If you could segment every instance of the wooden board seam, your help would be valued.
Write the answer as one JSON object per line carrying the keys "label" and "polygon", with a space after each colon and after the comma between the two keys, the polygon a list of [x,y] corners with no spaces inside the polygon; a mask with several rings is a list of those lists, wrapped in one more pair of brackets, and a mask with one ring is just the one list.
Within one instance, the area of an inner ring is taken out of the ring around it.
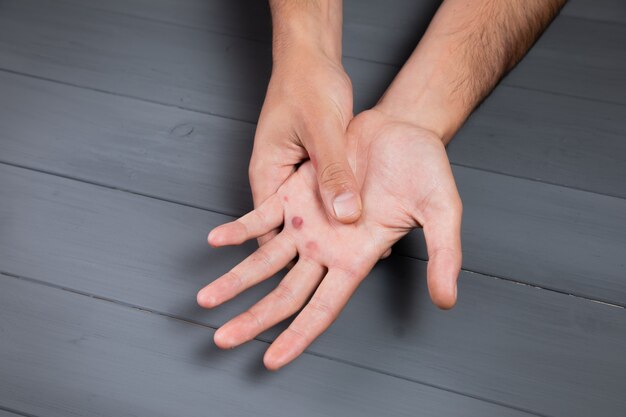
{"label": "wooden board seam", "polygon": [[[96,295],[32,278],[5,272],[0,270],[0,275],[6,279],[15,279],[27,282],[33,285],[38,285],[84,297],[95,299],[101,302],[109,303],[121,308],[125,308],[182,322],[186,324],[196,325],[205,328],[216,330],[219,327],[208,324],[198,322],[185,318],[113,299]],[[392,372],[381,370],[374,367],[361,365],[355,362],[338,358],[323,354],[306,350],[302,355],[308,355],[354,367],[378,374],[384,375],[401,380],[469,398],[479,401],[496,405],[525,413],[539,417],[552,417],[547,415],[523,408],[460,391],[396,374]],[[253,340],[264,343],[270,344],[273,340],[257,336]],[[27,414],[20,414],[26,417],[40,417]],[[0,404],[0,409],[4,408]]]}
{"label": "wooden board seam", "polygon": [[[4,165],[62,178],[112,190],[168,203],[182,206],[235,218],[239,217],[243,214],[234,214],[166,198],[150,194],[135,191],[121,187],[111,186],[106,184],[49,171],[4,161],[0,159],[0,165]],[[466,268],[462,268],[463,271],[485,277],[503,280],[514,284],[525,285],[531,287],[564,295],[571,296],[589,301],[603,304],[609,306],[620,308],[626,308],[626,304],[616,304],[609,301],[589,297],[573,292],[569,292],[549,287],[531,284],[511,278],[504,277]],[[397,253],[393,255],[424,262],[428,262],[424,258],[401,253]],[[12,274],[0,270],[0,274],[12,276]],[[464,166],[466,168],[482,171],[484,170]],[[555,186],[560,187],[559,185],[553,184],[549,184]],[[578,190],[585,192],[585,190]],[[526,180],[526,178],[520,178]]]}
{"label": "wooden board seam", "polygon": [[[203,111],[170,104],[162,102],[100,89],[88,86],[84,86],[44,77],[11,70],[0,67],[0,71],[21,77],[30,78],[59,85],[63,85],[78,89],[90,91],[97,93],[110,95],[114,97],[120,97],[125,99],[134,100],[168,108],[174,108],[188,112],[205,115],[221,119],[234,121],[244,123],[255,126],[257,122],[252,122],[248,120]],[[450,162],[451,165],[494,174],[544,184],[604,196],[623,199],[623,197],[610,193],[600,192],[580,187],[566,185],[544,180],[529,177],[506,173],[499,171],[456,162]],[[543,94],[549,94],[557,96],[568,97],[595,102],[626,107],[624,104],[607,101],[593,99],[577,96],[545,91],[518,86],[510,85],[505,86],[510,88],[537,92]],[[245,213],[224,213],[211,209],[180,202],[175,203],[197,208],[206,209],[214,212],[231,216],[239,216]],[[0,163],[38,171],[38,169],[14,164],[8,161],[0,160]],[[151,197],[152,196],[125,189],[119,188],[128,192],[140,195]],[[117,189],[118,187],[90,182],[96,185],[104,186],[108,188]],[[51,172],[39,171],[50,174],[63,177],[65,175]],[[84,181],[79,179],[71,177],[66,178]]]}

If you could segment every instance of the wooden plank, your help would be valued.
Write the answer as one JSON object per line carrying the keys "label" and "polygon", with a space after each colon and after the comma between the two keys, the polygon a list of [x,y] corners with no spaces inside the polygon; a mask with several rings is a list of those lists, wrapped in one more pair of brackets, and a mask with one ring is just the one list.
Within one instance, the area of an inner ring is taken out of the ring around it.
{"label": "wooden plank", "polygon": [[7,410],[0,409],[0,417],[13,417],[24,416],[21,414],[17,414],[13,412],[11,412]]}
{"label": "wooden plank", "polygon": [[[406,59],[425,31],[441,0],[394,0],[383,2],[379,0],[344,0],[343,47],[346,56],[388,63]],[[166,0],[134,0],[130,1],[114,0],[103,3],[92,0],[63,0],[76,6],[117,13],[184,26],[199,28],[213,32],[220,33],[267,42],[271,42],[271,19],[267,2],[252,2],[244,0],[225,1],[219,0],[186,0],[182,1]]]}
{"label": "wooden plank", "polygon": [[448,147],[449,158],[453,163],[566,186],[624,198],[626,194],[626,140],[626,106],[610,104],[502,86],[496,90],[475,112]]}
{"label": "wooden plank", "polygon": [[0,160],[80,178],[234,215],[245,213],[252,208],[247,168],[255,128],[253,124],[229,120],[199,113],[96,92],[0,72],[0,88],[3,92],[0,102]]}
{"label": "wooden plank", "polygon": [[[459,305],[451,312],[441,312],[430,303],[425,284],[425,263],[408,258],[392,256],[366,279],[333,327],[313,344],[309,352],[339,359],[384,372],[545,415],[604,416],[622,415],[626,408],[624,393],[626,326],[625,309],[466,272],[461,275]],[[195,306],[195,291],[243,258],[254,245],[211,251],[204,242],[207,229],[229,218],[218,214],[12,167],[0,166],[0,210],[0,265],[5,273],[23,276],[216,327],[254,302],[277,284],[280,274],[214,311],[205,311]],[[272,340],[284,324],[262,335],[264,340]]]}
{"label": "wooden plank", "polygon": [[[626,251],[626,200],[517,179],[493,175],[480,171],[455,166],[453,170],[464,204],[462,235],[463,243],[463,267],[472,271],[507,278],[564,292],[626,306],[625,266],[623,255]],[[426,250],[422,233],[414,233],[399,243],[396,251],[403,254],[424,257]]]}
{"label": "wooden plank", "polygon": [[[178,26],[54,2],[25,0],[10,0],[3,3],[0,18],[0,36],[1,68],[86,86],[250,121],[256,120],[270,71],[270,55],[268,42],[258,42],[212,33],[206,29]],[[626,50],[620,46],[626,38],[626,27],[562,16],[557,19],[519,67],[503,82],[509,85],[626,104],[626,88],[620,75],[626,72]],[[356,111],[375,103],[397,68],[346,58],[345,64],[355,83]],[[363,44],[362,49],[370,54],[358,58],[375,59],[393,51],[398,57],[383,60],[398,66],[406,57],[407,45],[392,46],[386,43],[379,48],[374,44]]]}
{"label": "wooden plank", "polygon": [[[271,56],[269,44],[209,32],[197,29],[176,26],[93,10],[42,1],[32,2],[3,2],[0,8],[0,68],[158,102],[170,105],[253,122],[257,120],[266,89],[271,69]],[[388,66],[349,60],[345,65],[352,74],[355,91],[355,106],[357,110],[373,106],[397,70]],[[364,66],[373,70],[360,70]]]}
{"label": "wooden plank", "polygon": [[614,22],[623,24],[626,23],[626,6],[622,0],[569,0],[566,4],[561,13],[564,15],[577,17],[581,18],[599,20],[609,22]]}
{"label": "wooden plank", "polygon": [[[426,29],[441,0],[344,0],[344,30],[343,36],[344,52],[348,56],[381,62],[398,64],[403,61],[417,43]],[[130,1],[116,0],[101,2],[94,0],[63,0],[78,6],[118,13],[185,26],[204,28],[216,32],[271,42],[271,23],[269,15],[269,8],[266,2],[251,2],[244,0],[233,0],[226,2],[219,0],[185,0],[181,1],[169,0],[134,0]],[[622,0],[568,0],[560,15],[609,22],[626,23],[626,9]]]}
{"label": "wooden plank", "polygon": [[0,275],[0,311],[2,315],[3,336],[0,347],[0,402],[29,413],[48,416],[207,416],[256,416],[399,415],[412,416],[418,408],[423,416],[457,415],[468,416],[500,415],[521,417],[529,414],[330,360],[305,354],[297,363],[278,374],[272,374],[262,369],[260,363],[265,343],[255,341],[236,351],[223,352],[211,346],[212,329],[140,311],[103,301],[6,277]]}
{"label": "wooden plank", "polygon": [[[0,74],[0,87],[9,100],[0,100],[0,160],[233,215],[241,215],[251,208],[246,166],[251,150],[254,126],[191,112],[8,74]],[[626,285],[621,253],[626,251],[626,200],[614,198],[455,167],[457,181],[464,200],[464,266],[472,270],[624,305],[626,301]],[[479,110],[450,148],[451,159],[457,163],[484,165],[518,174],[530,171],[542,180],[583,179],[586,174],[590,185],[603,178],[622,194],[626,147],[611,147],[626,133],[624,125],[611,105],[605,105],[603,118],[589,117],[562,119],[541,114],[540,109],[561,104],[565,114],[590,102],[543,94],[542,101],[531,101],[535,93],[503,88]],[[401,253],[426,259],[421,233],[416,233],[396,249]],[[531,121],[537,128],[524,137],[523,126]],[[558,125],[570,126],[559,133],[547,125],[552,120]],[[606,146],[613,158],[604,158],[607,152],[593,153],[596,147]],[[585,143],[589,131],[596,131],[594,142]],[[539,150],[529,154],[523,146]],[[505,91],[518,93],[507,97]],[[524,102],[533,104],[525,109]]]}
{"label": "wooden plank", "polygon": [[[84,74],[85,83],[125,94],[137,95],[149,99],[253,121],[258,115],[269,70],[269,53],[266,45],[217,35],[203,34],[197,30],[145,22],[132,18],[76,8],[84,14],[71,20],[73,9],[67,9],[61,17],[54,10],[42,17],[39,8],[29,13],[21,10],[22,4],[4,3],[0,19],[16,14],[7,25],[0,25],[0,37],[13,52],[0,55],[0,65],[28,72],[44,68],[40,75],[52,75],[67,82],[78,82]],[[624,137],[626,110],[624,106],[569,98],[501,86],[483,105],[451,145],[451,160],[460,164],[622,197],[626,195],[624,180]],[[395,71],[392,67],[347,60],[348,69],[353,73],[357,95],[356,111],[374,103]],[[115,49],[115,55],[106,62],[99,62],[105,55],[84,49],[87,44],[103,49]],[[69,32],[86,32],[83,36],[71,35],[80,38],[82,42],[62,40]],[[167,3],[153,10],[186,10]],[[168,69],[141,75],[137,72],[156,67]],[[227,16],[236,15],[231,6],[224,8]],[[54,58],[52,62],[42,63],[41,57],[47,55]],[[603,82],[604,77],[594,77],[591,86]],[[116,45],[124,37],[132,37],[134,41]],[[161,45],[172,50],[172,54],[162,54]],[[32,30],[27,29],[34,18],[38,26]],[[196,49],[200,35],[205,48]],[[13,39],[20,30],[28,32],[17,39]],[[124,59],[131,64],[119,62],[120,55],[126,52]],[[233,68],[251,71],[237,75]],[[51,39],[43,47],[38,39]],[[225,44],[230,45],[229,53],[223,54]],[[85,29],[82,21],[87,21],[92,25]],[[207,74],[211,74],[210,84],[206,83]],[[214,14],[221,10],[213,4]],[[179,93],[186,97],[177,98]],[[133,5],[132,1],[123,4]]]}
{"label": "wooden plank", "polygon": [[509,85],[614,103],[626,104],[626,85],[623,81],[623,75],[626,71],[626,50],[623,46],[626,42],[626,26],[563,16],[556,19],[522,61],[502,82]]}

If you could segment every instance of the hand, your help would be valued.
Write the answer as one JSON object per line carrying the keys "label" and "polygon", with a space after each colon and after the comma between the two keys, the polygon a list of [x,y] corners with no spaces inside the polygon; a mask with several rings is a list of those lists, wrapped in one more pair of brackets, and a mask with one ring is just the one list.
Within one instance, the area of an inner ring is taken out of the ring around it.
{"label": "hand", "polygon": [[209,243],[215,247],[239,244],[285,224],[281,232],[229,272],[198,292],[198,302],[202,307],[213,308],[276,273],[298,254],[300,258],[276,289],[244,313],[229,321],[215,333],[215,343],[222,348],[232,348],[249,340],[298,311],[314,291],[312,299],[290,325],[272,344],[264,356],[264,363],[268,369],[278,369],[295,358],[333,322],[350,297],[381,256],[387,252],[395,242],[415,227],[423,226],[428,249],[428,285],[432,300],[441,308],[451,308],[456,300],[456,282],[461,264],[461,244],[460,240],[461,204],[443,144],[436,135],[415,125],[397,121],[377,110],[371,110],[356,117],[348,128],[349,155],[363,193],[364,209],[361,218],[355,223],[346,225],[326,216],[317,191],[314,171],[311,163],[305,163],[269,198],[258,208],[238,220],[215,228],[208,236]]}
{"label": "hand", "polygon": [[[275,61],[272,76],[257,127],[249,174],[256,208],[273,195],[300,163],[308,159],[312,160],[317,179],[315,188],[319,187],[326,210],[331,217],[343,222],[354,222],[361,215],[361,202],[356,181],[347,161],[345,133],[352,116],[353,97],[351,83],[340,62],[340,57],[332,57],[316,47],[304,47],[300,45],[297,51],[283,52]],[[276,235],[274,231],[262,239],[261,243]]]}

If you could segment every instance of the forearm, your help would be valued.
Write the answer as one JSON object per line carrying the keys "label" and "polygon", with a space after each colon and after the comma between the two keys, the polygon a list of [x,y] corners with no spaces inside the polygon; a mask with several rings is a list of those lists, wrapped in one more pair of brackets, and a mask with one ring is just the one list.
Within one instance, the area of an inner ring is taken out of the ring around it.
{"label": "forearm", "polygon": [[273,56],[275,65],[301,52],[313,51],[322,53],[327,57],[337,62],[341,62],[342,14],[342,0],[269,0],[272,15],[273,31]]}
{"label": "forearm", "polygon": [[435,132],[447,143],[464,122],[474,108],[493,88],[503,75],[518,62],[557,13],[566,0],[445,0],[435,16],[422,40],[384,95],[377,107],[399,119],[418,124]]}

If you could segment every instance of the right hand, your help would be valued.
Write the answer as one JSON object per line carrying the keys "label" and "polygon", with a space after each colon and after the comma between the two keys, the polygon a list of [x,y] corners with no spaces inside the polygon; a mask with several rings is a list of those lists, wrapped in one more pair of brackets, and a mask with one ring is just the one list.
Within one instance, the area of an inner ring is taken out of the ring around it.
{"label": "right hand", "polygon": [[[296,49],[282,55],[281,59],[275,59],[270,82],[256,131],[249,173],[255,207],[259,206],[277,191],[289,176],[296,170],[297,166],[308,159],[312,161],[325,210],[329,216],[343,223],[351,223],[360,218],[362,207],[356,180],[347,159],[345,135],[347,127],[352,118],[353,99],[351,81],[342,66],[339,58],[329,56],[321,48],[286,45],[283,47]],[[258,240],[262,244],[275,235],[277,231],[272,231]]]}
{"label": "right hand", "polygon": [[214,335],[215,343],[222,348],[232,348],[252,339],[262,332],[292,315],[306,305],[285,331],[273,342],[263,359],[268,369],[278,369],[296,357],[333,322],[358,286],[379,259],[402,237],[416,227],[423,227],[428,251],[428,287],[433,303],[444,309],[452,308],[457,298],[457,280],[462,261],[461,244],[462,206],[441,136],[416,124],[404,122],[377,109],[365,112],[354,118],[348,129],[349,154],[355,166],[365,205],[361,218],[352,225],[344,225],[327,216],[317,194],[315,174],[311,162],[304,163],[266,202],[236,221],[218,227],[209,234],[209,243],[215,247],[240,244],[284,224],[282,231],[233,269],[201,290],[198,295],[198,303],[205,308],[213,308],[275,274],[298,254],[298,261],[274,290],[244,313],[226,323]]}

